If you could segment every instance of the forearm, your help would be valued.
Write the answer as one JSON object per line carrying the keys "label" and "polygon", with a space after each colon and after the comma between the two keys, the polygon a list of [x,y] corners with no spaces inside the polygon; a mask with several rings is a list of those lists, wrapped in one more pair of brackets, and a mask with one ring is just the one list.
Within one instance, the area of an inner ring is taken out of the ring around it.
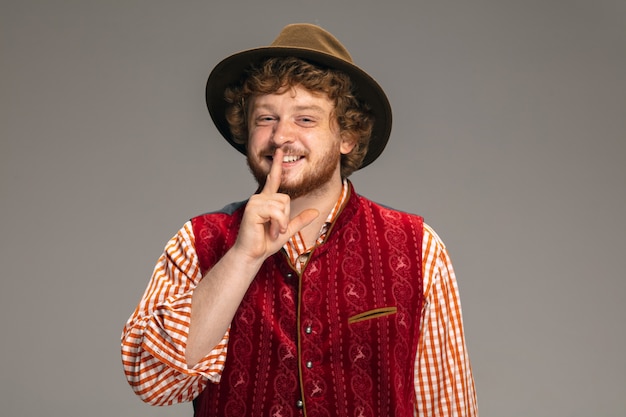
{"label": "forearm", "polygon": [[262,259],[253,260],[245,257],[238,252],[237,248],[233,246],[222,258],[204,277],[193,291],[189,332],[186,349],[186,361],[189,366],[193,366],[197,363],[221,341],[228,329],[236,311],[240,304],[249,286],[262,264]]}

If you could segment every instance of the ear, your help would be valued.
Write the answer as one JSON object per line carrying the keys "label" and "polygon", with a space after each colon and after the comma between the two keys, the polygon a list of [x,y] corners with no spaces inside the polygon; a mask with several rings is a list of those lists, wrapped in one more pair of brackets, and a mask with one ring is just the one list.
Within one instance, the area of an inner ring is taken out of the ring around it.
{"label": "ear", "polygon": [[347,132],[343,132],[341,135],[341,139],[340,148],[341,154],[348,154],[353,150],[356,145],[356,139],[354,134],[348,134]]}

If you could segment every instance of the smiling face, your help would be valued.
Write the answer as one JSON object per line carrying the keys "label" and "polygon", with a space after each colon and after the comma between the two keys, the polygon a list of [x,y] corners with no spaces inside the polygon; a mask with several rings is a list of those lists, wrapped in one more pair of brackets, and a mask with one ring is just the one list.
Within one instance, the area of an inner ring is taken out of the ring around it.
{"label": "smiling face", "polygon": [[287,194],[293,199],[306,195],[323,193],[341,185],[340,164],[340,155],[350,152],[354,146],[353,142],[342,137],[338,124],[333,116],[334,104],[325,94],[313,93],[301,86],[294,86],[274,94],[254,96],[249,103],[248,112],[249,137],[248,144],[248,164],[259,185],[263,187],[271,166],[275,150],[279,148],[283,150],[282,179],[279,192]]}

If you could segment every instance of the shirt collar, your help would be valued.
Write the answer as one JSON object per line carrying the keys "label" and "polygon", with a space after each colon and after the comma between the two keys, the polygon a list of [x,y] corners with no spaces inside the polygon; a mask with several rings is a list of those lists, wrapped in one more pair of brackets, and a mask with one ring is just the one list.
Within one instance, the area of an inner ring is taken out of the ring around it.
{"label": "shirt collar", "polygon": [[283,248],[290,259],[293,265],[298,265],[298,258],[310,252],[319,244],[323,243],[333,222],[334,222],[347,200],[349,193],[348,179],[343,179],[342,184],[342,189],[339,197],[335,205],[329,214],[325,222],[322,226],[315,244],[311,247],[307,248],[303,240],[300,232],[293,235],[285,244]]}

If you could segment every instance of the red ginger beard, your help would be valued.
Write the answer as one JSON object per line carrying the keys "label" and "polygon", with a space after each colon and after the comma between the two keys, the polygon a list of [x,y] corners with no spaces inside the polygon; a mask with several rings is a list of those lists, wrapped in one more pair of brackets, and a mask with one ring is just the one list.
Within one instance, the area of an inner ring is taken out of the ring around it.
{"label": "red ginger beard", "polygon": [[[318,193],[322,193],[335,174],[339,167],[341,156],[339,149],[329,149],[322,155],[314,166],[305,167],[303,171],[298,174],[300,178],[290,181],[286,180],[285,172],[283,170],[283,177],[278,192],[288,195],[292,200],[309,194],[314,195]],[[263,189],[269,172],[269,168],[264,168],[259,161],[266,160],[265,155],[274,154],[275,146],[271,149],[264,149],[254,159],[247,155],[247,162],[250,169],[259,186],[259,190]],[[289,146],[283,147],[284,155],[299,154],[293,151]],[[304,158],[308,158],[309,154],[306,153]]]}

